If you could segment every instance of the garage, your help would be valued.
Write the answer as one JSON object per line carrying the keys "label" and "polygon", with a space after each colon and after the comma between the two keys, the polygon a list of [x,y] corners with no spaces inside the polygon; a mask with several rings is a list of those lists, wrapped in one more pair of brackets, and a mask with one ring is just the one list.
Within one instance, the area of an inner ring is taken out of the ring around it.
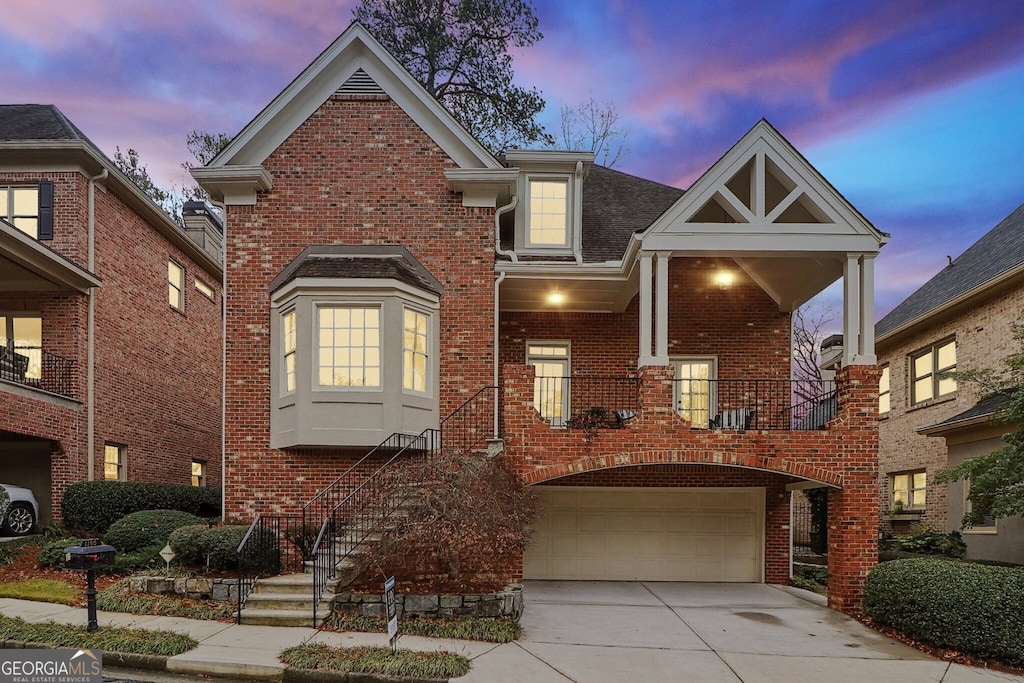
{"label": "garage", "polygon": [[538,486],[543,505],[533,544],[524,555],[524,577],[529,579],[763,582],[765,488],[647,488]]}

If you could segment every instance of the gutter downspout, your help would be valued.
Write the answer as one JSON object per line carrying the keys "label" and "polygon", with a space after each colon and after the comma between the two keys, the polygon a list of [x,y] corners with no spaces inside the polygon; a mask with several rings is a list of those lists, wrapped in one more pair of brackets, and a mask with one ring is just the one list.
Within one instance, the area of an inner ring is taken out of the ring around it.
{"label": "gutter downspout", "polygon": [[[499,402],[497,394],[500,390],[499,363],[499,298],[500,286],[507,274],[501,271],[495,281],[494,292],[493,325],[493,383],[496,388],[496,397],[493,410],[493,438],[497,439],[500,433],[499,426]],[[510,258],[512,262],[518,262],[518,258],[515,252],[502,250],[500,244],[500,217],[517,206],[518,196],[514,194],[508,204],[500,207],[496,210],[494,222],[495,228],[495,250],[498,255]]]}
{"label": "gutter downspout", "polygon": [[226,319],[227,281],[226,251],[227,247],[227,219],[228,215],[226,203],[218,203],[208,197],[206,201],[222,210],[221,227],[222,231],[221,244],[221,265],[222,271],[221,310],[222,344],[221,373],[221,426],[220,430],[221,456],[220,486],[222,494],[221,507],[223,521],[223,512],[226,508],[226,488],[225,484],[226,466]]}
{"label": "gutter downspout", "polygon": [[584,174],[582,161],[577,161],[574,177],[573,208],[573,216],[572,220],[573,232],[573,254],[577,264],[583,264],[582,247],[582,183]]}
{"label": "gutter downspout", "polygon": [[501,271],[495,281],[494,292],[494,358],[493,362],[494,366],[494,385],[496,388],[496,396],[494,404],[493,431],[493,439],[498,439],[500,434],[499,425],[499,402],[497,394],[500,390],[499,365],[499,359],[498,355],[499,349],[499,296],[500,286],[506,277],[506,273]]}
{"label": "gutter downspout", "polygon": [[[91,481],[95,479],[95,371],[95,288],[90,288],[88,301],[87,324],[87,384],[86,407],[87,469],[87,480]],[[108,169],[104,168],[101,173],[89,178],[88,190],[87,225],[87,267],[90,273],[95,273],[95,184],[106,179],[109,174]]]}

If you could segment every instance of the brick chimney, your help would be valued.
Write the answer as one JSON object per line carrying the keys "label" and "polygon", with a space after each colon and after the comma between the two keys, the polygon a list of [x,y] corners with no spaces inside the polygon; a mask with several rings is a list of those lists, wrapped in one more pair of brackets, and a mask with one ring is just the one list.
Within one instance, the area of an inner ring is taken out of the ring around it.
{"label": "brick chimney", "polygon": [[221,250],[223,231],[223,227],[219,218],[212,208],[203,201],[188,201],[183,204],[182,214],[185,226],[185,231],[189,238],[194,242],[219,264],[222,258]]}

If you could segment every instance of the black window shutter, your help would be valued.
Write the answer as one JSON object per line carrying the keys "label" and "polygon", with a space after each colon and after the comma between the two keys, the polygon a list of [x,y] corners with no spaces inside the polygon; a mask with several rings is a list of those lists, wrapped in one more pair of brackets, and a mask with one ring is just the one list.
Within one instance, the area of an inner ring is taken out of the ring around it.
{"label": "black window shutter", "polygon": [[38,240],[53,240],[53,185],[52,181],[40,181],[38,189]]}

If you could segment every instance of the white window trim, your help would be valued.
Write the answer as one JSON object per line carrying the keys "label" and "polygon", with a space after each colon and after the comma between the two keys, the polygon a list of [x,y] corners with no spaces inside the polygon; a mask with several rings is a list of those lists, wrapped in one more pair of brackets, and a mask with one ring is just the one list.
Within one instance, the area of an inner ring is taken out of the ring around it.
{"label": "white window trim", "polygon": [[[108,442],[104,444],[104,455],[103,462],[104,468],[103,479],[107,481],[126,481],[127,467],[127,445]],[[117,475],[116,479],[108,479],[106,475],[106,465],[107,463],[106,452],[108,448],[116,449],[117,455]]]}
{"label": "white window trim", "polygon": [[[280,396],[286,396],[294,394],[298,387],[299,376],[298,369],[298,317],[295,307],[293,306],[280,312],[278,320],[279,324],[280,342],[278,346],[280,367]],[[285,320],[289,315],[294,316],[295,336],[295,347],[290,352],[285,345],[286,328]],[[288,389],[287,358],[291,354],[294,360],[295,387]]]}
{"label": "white window trim", "polygon": [[[312,348],[310,354],[311,373],[310,378],[313,392],[343,392],[366,393],[383,393],[388,380],[386,370],[388,360],[385,356],[384,339],[385,332],[384,307],[381,300],[353,300],[314,300],[312,306],[311,334]],[[319,323],[320,311],[326,308],[347,308],[374,309],[378,310],[378,329],[379,383],[375,386],[352,386],[320,385],[319,380]]]}
{"label": "white window trim", "polygon": [[[881,373],[879,379],[879,415],[886,415],[890,413],[892,409],[892,378],[890,366],[889,364],[884,364],[881,369]],[[887,396],[889,405],[888,409],[884,411],[881,408],[881,400],[882,396]],[[885,392],[881,392],[881,382],[883,377],[888,377],[888,386]]]}
{"label": "white window trim", "polygon": [[[564,173],[531,173],[526,175],[523,227],[523,246],[522,253],[530,253],[547,254],[556,253],[560,254],[572,252],[574,234],[575,230],[574,202],[574,187],[572,174]],[[530,218],[531,214],[531,186],[533,182],[555,182],[564,183],[566,189],[565,208],[565,239],[562,244],[534,243],[530,240],[531,232]]]}
{"label": "white window trim", "polygon": [[[566,429],[566,422],[570,419],[571,401],[572,352],[570,340],[527,340],[525,348],[525,363],[534,368],[534,362],[542,362],[546,360],[550,362],[556,361],[565,363],[565,372],[566,384],[563,388],[562,405],[562,418],[553,418],[544,417],[540,407],[535,404],[534,409],[544,419],[550,421],[552,428]],[[532,355],[530,351],[531,347],[565,348],[565,356]],[[534,400],[536,404],[537,387],[535,378]]]}
{"label": "white window trim", "polygon": [[[437,362],[437,355],[432,340],[434,339],[433,318],[429,310],[403,303],[402,308],[402,370],[401,383],[403,393],[415,396],[431,396],[433,392],[433,367]],[[405,387],[405,368],[404,319],[406,310],[426,317],[426,340],[424,389],[420,391]],[[386,361],[382,357],[382,364]]]}
{"label": "white window trim", "polygon": [[[938,359],[938,350],[952,343],[955,353],[958,357],[958,345],[955,337],[940,340],[914,353],[909,356],[909,392],[912,406],[926,405],[931,402],[947,398],[955,395],[959,389],[959,384],[950,392],[943,394],[939,394],[940,375],[944,372],[949,372],[949,368],[941,370],[937,369]],[[916,384],[918,379],[915,375],[915,361],[927,355],[931,355],[931,368],[929,376],[932,386],[932,397],[918,400],[916,396]],[[959,363],[959,357],[952,369],[955,370]]]}
{"label": "white window trim", "polygon": [[673,369],[673,408],[679,415],[680,387],[679,367],[683,364],[706,362],[710,363],[709,391],[708,424],[695,428],[709,428],[711,420],[718,414],[717,405],[718,356],[713,355],[674,355],[669,357],[669,362]]}
{"label": "white window trim", "polygon": [[194,285],[196,290],[211,300],[214,300],[215,295],[214,293],[214,289],[203,281],[198,278],[194,278]]}
{"label": "white window trim", "polygon": [[[8,222],[20,231],[33,239],[39,241],[39,220],[40,220],[38,204],[39,200],[39,185],[27,184],[14,184],[8,185],[0,186],[0,192],[6,194],[6,212],[0,216],[0,218]],[[35,214],[14,214],[13,210],[14,206],[13,196],[16,190],[34,190],[36,202]],[[35,219],[35,234],[31,233],[25,230],[24,226],[20,226],[15,222],[21,218],[31,218]]]}
{"label": "white window trim", "polygon": [[[174,287],[178,294],[178,304],[176,305],[169,300],[169,305],[172,309],[183,313],[185,309],[185,288],[186,272],[183,265],[173,258],[168,258],[168,265],[167,283],[169,288]],[[170,270],[171,265],[177,267],[179,272],[180,281],[177,285],[171,281]]]}
{"label": "white window trim", "polygon": [[919,473],[924,473],[925,477],[925,485],[922,490],[924,491],[925,499],[924,503],[916,506],[908,503],[903,509],[908,512],[924,512],[927,508],[928,475],[926,468],[916,468],[918,469],[905,470],[897,472],[893,472],[889,474],[889,485],[890,505],[895,507],[896,501],[895,492],[896,494],[895,481],[897,476],[908,476],[908,497],[913,497],[912,495],[915,490],[913,486],[913,475]]}
{"label": "white window trim", "polygon": [[206,462],[193,460],[190,467],[190,478],[196,476],[194,470],[196,465],[200,465],[199,484],[193,483],[192,487],[202,488],[206,487],[207,479],[207,471],[206,473],[207,466]]}

